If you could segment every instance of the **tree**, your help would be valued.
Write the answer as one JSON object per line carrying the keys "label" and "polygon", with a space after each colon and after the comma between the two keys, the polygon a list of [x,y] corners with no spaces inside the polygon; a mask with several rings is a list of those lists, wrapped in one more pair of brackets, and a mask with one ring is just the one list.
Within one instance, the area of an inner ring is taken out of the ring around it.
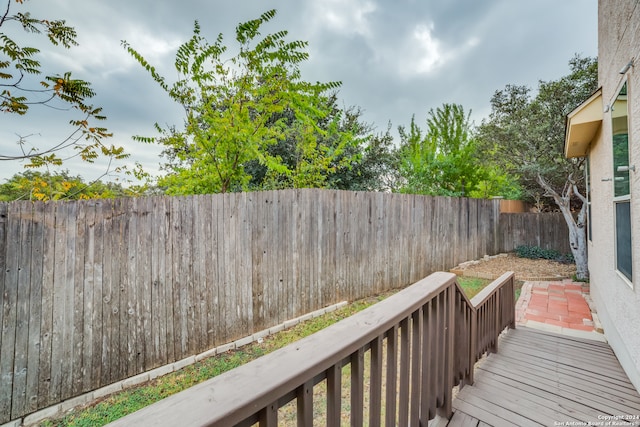
{"label": "tree", "polygon": [[457,104],[445,104],[435,110],[430,110],[427,119],[427,131],[423,132],[412,118],[409,130],[399,126],[400,140],[399,160],[400,174],[406,182],[400,191],[422,194],[453,196],[467,196],[476,189],[483,176],[483,169],[476,160],[476,144],[469,117],[470,113],[465,113],[463,107]]}
{"label": "tree", "polygon": [[[68,49],[77,44],[76,39],[76,31],[63,20],[51,20],[32,17],[30,12],[25,10],[26,6],[24,0],[6,0],[6,6],[0,14],[0,93],[0,113],[23,115],[36,106],[45,106],[60,110],[74,110],[78,112],[78,117],[70,121],[73,129],[66,138],[43,147],[29,146],[29,136],[19,136],[17,152],[7,151],[0,153],[0,161],[26,161],[25,167],[38,167],[50,165],[60,166],[68,158],[77,156],[83,160],[91,163],[101,156],[111,159],[120,159],[128,157],[123,148],[105,144],[105,140],[113,135],[105,128],[95,123],[105,120],[102,109],[89,104],[88,100],[95,95],[88,82],[73,77],[69,71],[59,74],[49,74],[39,78],[43,73],[39,59],[40,51],[34,47],[21,45],[9,31],[45,34],[52,45]],[[12,7],[17,8],[16,12],[12,14]],[[74,154],[68,154],[66,150],[71,150]]]}
{"label": "tree", "polygon": [[[172,86],[134,49],[124,41],[123,46],[150,74],[172,99],[184,107],[186,117],[183,130],[176,127],[157,128],[162,134],[157,138],[138,137],[139,141],[162,144],[165,148],[164,155],[167,160],[163,167],[169,173],[158,181],[171,194],[186,194],[237,191],[249,188],[252,177],[246,166],[256,161],[266,169],[265,178],[277,188],[284,186],[325,186],[327,174],[352,140],[351,135],[338,130],[339,115],[332,118],[328,126],[322,127],[317,124],[328,117],[330,111],[329,92],[338,88],[341,83],[335,82],[310,84],[301,78],[300,64],[307,59],[306,41],[286,41],[287,31],[279,31],[260,38],[260,28],[277,14],[275,10],[269,10],[256,19],[236,26],[235,38],[239,45],[239,53],[228,58],[221,33],[212,45],[201,35],[199,23],[195,23],[193,37],[178,49],[175,64],[180,77]],[[283,161],[283,157],[269,149],[288,138],[295,142],[296,168]],[[323,138],[334,138],[331,145],[321,144]]]}
{"label": "tree", "polygon": [[542,206],[547,199],[551,199],[562,213],[568,225],[570,244],[577,268],[577,278],[588,279],[585,223],[587,204],[584,196],[583,159],[565,159],[564,154],[565,122],[566,115],[593,93],[597,87],[597,61],[593,58],[584,58],[577,55],[569,61],[570,74],[556,80],[539,82],[537,95],[532,96],[529,88],[525,86],[508,85],[502,90],[496,91],[491,100],[492,111],[488,120],[480,126],[480,141],[483,152],[495,154],[491,161],[508,171],[519,176],[528,196]]}
{"label": "tree", "polygon": [[98,180],[87,183],[79,176],[72,176],[68,171],[64,170],[59,173],[53,174],[46,172],[28,170],[14,175],[4,183],[0,185],[0,201],[37,200],[43,201],[54,200],[68,200],[122,197],[136,195],[129,189],[124,188],[119,184],[110,182],[105,183]]}
{"label": "tree", "polygon": [[[396,178],[396,152],[389,126],[386,133],[374,134],[372,125],[362,121],[362,110],[356,107],[341,109],[338,105],[337,93],[329,97],[330,112],[316,124],[325,132],[318,140],[319,148],[331,150],[340,140],[340,135],[349,135],[351,139],[339,155],[333,157],[330,163],[322,170],[323,184],[326,188],[357,191],[378,191],[393,190]],[[298,148],[299,142],[293,133],[288,137],[267,148],[270,155],[279,158],[291,171],[300,171],[303,158]],[[280,181],[274,182],[269,179],[267,167],[254,160],[244,166],[247,173],[251,175],[250,189],[259,189],[287,188],[295,186],[287,177],[281,177]],[[293,117],[291,113],[288,126],[293,126]]]}
{"label": "tree", "polygon": [[398,151],[395,147],[393,137],[390,132],[392,124],[389,124],[385,132],[374,133],[371,125],[359,123],[357,120],[360,114],[360,110],[347,111],[348,122],[355,121],[353,133],[360,136],[358,145],[350,147],[346,150],[346,155],[350,156],[352,160],[350,164],[338,168],[329,176],[329,188],[357,191],[394,191],[398,186],[399,177],[398,168]]}

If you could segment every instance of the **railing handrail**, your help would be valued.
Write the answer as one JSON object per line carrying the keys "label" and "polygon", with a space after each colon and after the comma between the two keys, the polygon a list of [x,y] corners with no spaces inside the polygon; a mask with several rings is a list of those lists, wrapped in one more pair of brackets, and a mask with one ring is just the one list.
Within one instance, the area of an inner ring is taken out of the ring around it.
{"label": "railing handrail", "polygon": [[[295,390],[311,382],[311,387],[333,366],[341,366],[342,361],[365,348],[373,341],[396,329],[400,322],[411,317],[424,306],[450,288],[460,288],[453,273],[436,272],[367,309],[353,315],[314,334],[235,369],[229,371],[114,422],[111,426],[138,425],[188,425],[229,426],[241,423],[249,418],[253,421],[257,420],[257,414],[269,405],[282,406],[284,396],[295,397]],[[475,305],[465,296],[466,301],[475,316]],[[495,293],[504,281],[490,285]]]}

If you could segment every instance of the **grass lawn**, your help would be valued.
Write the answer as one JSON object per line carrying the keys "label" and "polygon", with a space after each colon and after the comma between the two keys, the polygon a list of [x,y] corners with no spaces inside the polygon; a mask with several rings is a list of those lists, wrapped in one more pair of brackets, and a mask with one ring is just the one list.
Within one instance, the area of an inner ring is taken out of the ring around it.
{"label": "grass lawn", "polygon": [[[395,292],[389,292],[378,296],[356,301],[338,310],[304,322],[289,329],[267,337],[260,343],[253,343],[239,349],[214,356],[152,381],[146,384],[128,389],[114,394],[98,402],[71,412],[63,417],[44,421],[42,426],[82,426],[91,427],[102,426],[171,395],[232,369],[314,333],[374,304]],[[470,299],[491,281],[482,279],[459,277],[459,282]]]}

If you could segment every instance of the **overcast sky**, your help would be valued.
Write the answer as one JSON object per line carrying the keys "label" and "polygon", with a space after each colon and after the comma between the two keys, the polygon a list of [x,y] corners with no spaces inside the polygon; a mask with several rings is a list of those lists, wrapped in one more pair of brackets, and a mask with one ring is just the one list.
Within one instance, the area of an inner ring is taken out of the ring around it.
{"label": "overcast sky", "polygon": [[[187,0],[178,1],[138,0],[30,0],[23,6],[11,1],[13,13],[27,7],[35,18],[64,19],[77,30],[79,46],[66,50],[37,43],[43,53],[42,61],[47,73],[71,71],[73,76],[90,81],[97,93],[92,103],[103,107],[108,119],[106,126],[114,133],[113,144],[126,146],[132,161],[139,161],[151,171],[158,170],[159,148],[131,141],[131,135],[154,136],[153,123],[181,125],[183,113],[124,50],[120,42],[125,40],[141,53],[171,81],[176,77],[173,64],[177,47],[191,36],[194,19],[200,22],[203,35],[211,41],[221,32],[232,46],[235,25],[254,18],[274,7],[279,12],[262,33],[287,29],[290,40],[308,40],[311,59],[302,66],[304,80],[312,81],[342,81],[339,97],[343,106],[361,106],[364,120],[374,124],[379,132],[385,131],[390,120],[395,131],[398,125],[407,125],[414,113],[418,124],[423,125],[428,111],[445,103],[458,103],[471,112],[476,124],[489,115],[491,94],[509,84],[523,84],[535,88],[538,81],[556,79],[568,73],[568,61],[576,53],[588,56],[597,56],[597,0],[396,0],[275,0],[237,1]],[[28,141],[39,145],[60,139],[70,129],[65,114],[41,107],[20,118],[6,114],[0,115],[0,144],[2,153],[15,149],[17,135],[32,135]],[[99,175],[101,168],[69,163],[72,174],[81,174],[88,180]],[[4,161],[0,170],[0,181],[22,170],[22,164]],[[5,25],[1,31],[33,45],[33,39],[24,37],[16,28]]]}

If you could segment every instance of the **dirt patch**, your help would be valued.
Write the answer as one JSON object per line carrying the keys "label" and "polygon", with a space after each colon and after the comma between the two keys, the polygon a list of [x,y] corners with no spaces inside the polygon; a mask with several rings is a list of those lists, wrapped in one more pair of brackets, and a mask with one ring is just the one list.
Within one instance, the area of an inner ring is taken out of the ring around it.
{"label": "dirt patch", "polygon": [[495,279],[507,271],[513,271],[517,280],[532,281],[549,281],[570,278],[576,273],[576,269],[575,264],[565,264],[548,260],[535,260],[524,258],[520,258],[512,254],[502,254],[486,258],[476,261],[464,262],[450,271],[459,275],[489,279]]}

